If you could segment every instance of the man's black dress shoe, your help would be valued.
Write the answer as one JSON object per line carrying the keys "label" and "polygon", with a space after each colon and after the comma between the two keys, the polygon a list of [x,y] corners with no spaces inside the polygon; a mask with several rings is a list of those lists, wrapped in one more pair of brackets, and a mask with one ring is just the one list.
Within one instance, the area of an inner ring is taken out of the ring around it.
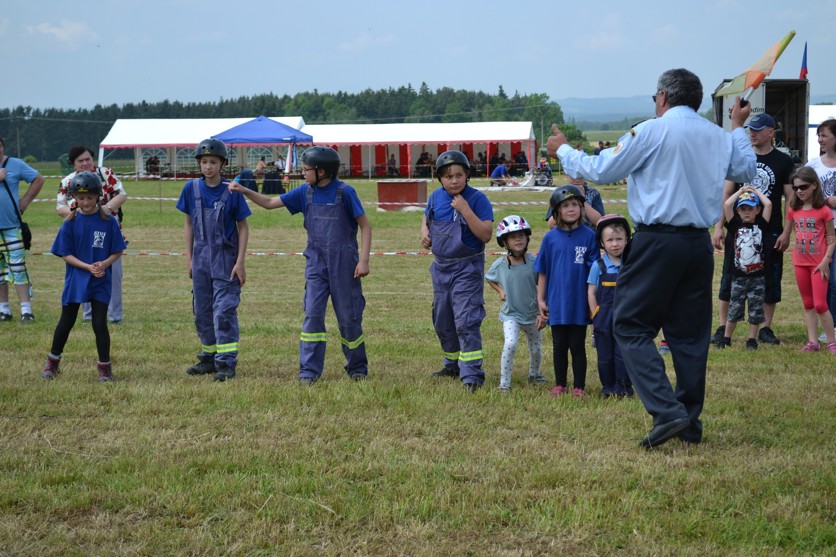
{"label": "man's black dress shoe", "polygon": [[643,440],[639,444],[642,448],[650,449],[661,445],[677,435],[679,433],[689,427],[691,421],[686,416],[666,423],[654,426]]}

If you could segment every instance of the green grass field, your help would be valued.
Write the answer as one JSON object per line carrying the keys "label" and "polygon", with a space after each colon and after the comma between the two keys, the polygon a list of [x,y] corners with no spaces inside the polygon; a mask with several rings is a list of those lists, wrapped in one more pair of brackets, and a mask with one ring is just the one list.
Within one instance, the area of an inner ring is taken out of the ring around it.
{"label": "green grass field", "polygon": [[610,141],[613,146],[615,146],[619,139],[629,130],[586,130],[584,133],[590,145],[596,146],[599,140],[605,142]]}
{"label": "green grass field", "polygon": [[[35,323],[0,323],[0,468],[0,555],[490,555],[513,556],[556,555],[787,556],[836,554],[836,502],[834,477],[836,386],[833,355],[797,353],[805,339],[802,309],[788,262],[775,328],[783,344],[746,353],[742,329],[730,349],[710,353],[704,444],[694,447],[673,441],[650,453],[636,446],[652,423],[638,400],[600,400],[594,348],[588,347],[590,399],[550,398],[549,385],[531,388],[526,381],[528,353],[524,346],[518,351],[512,392],[504,397],[497,391],[502,338],[496,294],[486,288],[487,314],[483,327],[487,387],[472,395],[453,381],[429,377],[440,365],[440,351],[431,323],[430,257],[423,255],[374,255],[363,289],[367,302],[364,325],[371,369],[368,381],[356,384],[345,376],[334,315],[329,309],[326,372],[312,389],[296,385],[304,257],[292,255],[255,255],[249,258],[239,314],[241,329],[239,377],[221,385],[183,373],[199,349],[192,318],[190,285],[183,257],[169,254],[182,252],[182,217],[172,202],[140,199],[177,196],[182,183],[129,181],[124,225],[131,249],[124,262],[125,322],[111,329],[115,384],[97,384],[94,334],[79,321],[65,350],[60,378],[46,383],[39,377],[59,314],[65,263],[47,253],[60,223],[51,202],[34,203],[26,214],[36,239],[28,264],[34,283]],[[254,253],[301,252],[306,242],[301,216],[254,207],[249,248]],[[419,212],[378,212],[368,205],[375,252],[419,251]],[[543,237],[547,192],[490,192],[497,217],[517,213],[534,223],[533,250]],[[376,201],[375,183],[353,181],[364,201]],[[545,334],[543,372],[553,380],[550,335]],[[625,198],[624,186],[602,186],[604,201]],[[39,198],[53,198],[58,181],[49,179]],[[626,212],[624,203],[607,203],[607,212]],[[17,299],[12,293],[12,309],[19,318]]]}

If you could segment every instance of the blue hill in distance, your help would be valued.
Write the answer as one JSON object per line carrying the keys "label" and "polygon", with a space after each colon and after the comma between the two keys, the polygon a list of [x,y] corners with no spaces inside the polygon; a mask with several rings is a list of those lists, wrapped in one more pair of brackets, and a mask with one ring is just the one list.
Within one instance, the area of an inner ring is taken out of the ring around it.
{"label": "blue hill in distance", "polygon": [[[626,118],[638,120],[654,117],[654,108],[651,98],[646,95],[627,97],[581,98],[570,97],[556,100],[563,111],[565,121],[588,122],[613,122],[622,120]],[[827,95],[811,95],[811,104],[836,104],[836,93]],[[701,106],[701,111],[705,111],[711,106],[710,97],[705,97]]]}

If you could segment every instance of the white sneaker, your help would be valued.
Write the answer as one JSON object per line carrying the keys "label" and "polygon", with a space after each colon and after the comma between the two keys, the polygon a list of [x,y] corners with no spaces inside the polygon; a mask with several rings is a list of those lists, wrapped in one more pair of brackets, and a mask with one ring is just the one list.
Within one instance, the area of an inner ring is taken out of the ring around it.
{"label": "white sneaker", "polygon": [[[823,343],[827,341],[827,337],[825,332],[822,332],[820,336],[818,338],[819,342],[821,342]],[[834,334],[836,334],[836,329],[834,329]]]}

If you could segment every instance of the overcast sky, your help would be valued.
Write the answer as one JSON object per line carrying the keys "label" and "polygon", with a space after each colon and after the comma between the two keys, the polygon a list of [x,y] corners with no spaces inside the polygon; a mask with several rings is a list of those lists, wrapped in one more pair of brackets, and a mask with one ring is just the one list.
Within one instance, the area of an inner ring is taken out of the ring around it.
{"label": "overcast sky", "polygon": [[447,87],[496,93],[501,84],[507,93],[547,93],[552,99],[653,95],[658,74],[672,67],[686,67],[699,75],[708,94],[722,81],[743,71],[791,29],[798,33],[774,69],[771,77],[798,78],[805,40],[808,44],[809,77],[812,95],[836,94],[836,2],[830,0],[690,1],[635,0],[627,2],[538,0],[516,1],[397,1],[177,0],[132,2],[44,0],[7,0],[0,12],[0,47],[2,51],[2,106],[91,108],[97,104],[162,101],[202,102],[271,92],[280,95],[312,90],[356,92],[426,82],[431,89]]}

